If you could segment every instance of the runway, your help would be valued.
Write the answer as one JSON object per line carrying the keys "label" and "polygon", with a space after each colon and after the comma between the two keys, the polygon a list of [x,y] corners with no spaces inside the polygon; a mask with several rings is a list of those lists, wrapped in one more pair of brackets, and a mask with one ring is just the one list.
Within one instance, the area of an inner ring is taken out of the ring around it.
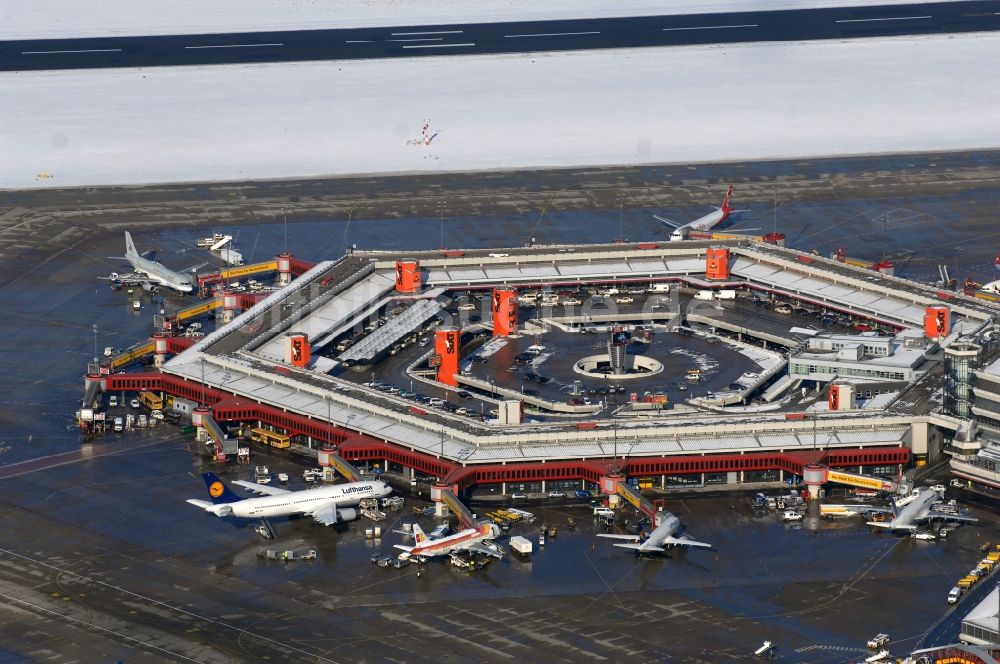
{"label": "runway", "polygon": [[0,71],[13,71],[211,65],[334,60],[352,60],[607,49],[888,37],[992,31],[1000,29],[1000,1],[987,1],[744,12],[716,14],[537,21],[240,33],[4,41],[0,43]]}

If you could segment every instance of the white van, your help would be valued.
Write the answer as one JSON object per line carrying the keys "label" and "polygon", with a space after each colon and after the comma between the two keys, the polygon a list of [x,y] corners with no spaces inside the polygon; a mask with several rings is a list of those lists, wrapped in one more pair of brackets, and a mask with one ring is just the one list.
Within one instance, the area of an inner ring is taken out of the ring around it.
{"label": "white van", "polygon": [[113,394],[109,396],[108,403],[109,407],[117,407],[118,405],[118,399],[117,395]]}
{"label": "white van", "polygon": [[593,516],[610,517],[614,518],[615,514],[614,511],[607,507],[600,506],[593,508]]}
{"label": "white van", "polygon": [[670,284],[666,283],[658,283],[652,285],[648,290],[649,293],[657,293],[662,294],[669,293],[670,289]]}
{"label": "white van", "polygon": [[961,588],[956,586],[951,589],[948,594],[947,599],[949,604],[954,604],[958,602],[961,596],[962,592]]}
{"label": "white van", "polygon": [[114,420],[114,431],[118,432],[122,432],[124,427],[124,423],[122,417],[116,417]]}

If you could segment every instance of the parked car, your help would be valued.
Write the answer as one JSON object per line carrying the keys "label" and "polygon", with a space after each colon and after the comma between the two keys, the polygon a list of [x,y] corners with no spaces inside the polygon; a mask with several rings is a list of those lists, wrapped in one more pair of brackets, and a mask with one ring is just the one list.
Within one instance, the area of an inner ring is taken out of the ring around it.
{"label": "parked car", "polygon": [[510,495],[512,500],[518,500],[527,499],[527,494],[522,492],[515,492]]}
{"label": "parked car", "polygon": [[467,391],[463,390],[460,390],[457,392],[457,396],[463,399],[470,399],[474,396],[473,395]]}
{"label": "parked car", "polygon": [[620,296],[615,299],[616,304],[630,304],[634,302],[634,298],[627,296]]}
{"label": "parked car", "polygon": [[866,323],[855,323],[852,328],[857,331],[864,332],[872,331],[874,328],[870,325]]}
{"label": "parked car", "polygon": [[129,403],[130,407],[134,409],[136,409],[140,408],[140,403],[138,399],[139,398],[132,398]]}
{"label": "parked car", "polygon": [[781,314],[791,314],[793,310],[791,306],[786,304],[780,304],[774,307],[774,312]]}
{"label": "parked car", "polygon": [[547,495],[548,495],[549,498],[565,498],[566,496],[565,492],[559,491],[549,491]]}
{"label": "parked car", "polygon": [[564,306],[576,306],[582,304],[581,300],[571,297],[561,300],[561,304]]}
{"label": "parked car", "polygon": [[117,407],[119,402],[118,401],[118,396],[113,394],[109,396],[108,403],[109,407]]}
{"label": "parked car", "polygon": [[588,499],[592,498],[592,494],[590,491],[582,489],[575,490],[575,497],[580,498]]}
{"label": "parked car", "polygon": [[458,311],[469,311],[474,310],[477,308],[475,304],[469,303],[464,303],[457,307]]}

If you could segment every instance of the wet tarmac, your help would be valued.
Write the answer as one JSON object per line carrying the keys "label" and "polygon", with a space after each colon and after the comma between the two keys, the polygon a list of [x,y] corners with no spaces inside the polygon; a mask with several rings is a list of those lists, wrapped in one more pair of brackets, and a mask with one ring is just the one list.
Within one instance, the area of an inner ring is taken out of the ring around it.
{"label": "wet tarmac", "polygon": [[[975,509],[983,524],[960,528],[943,542],[927,542],[870,532],[860,519],[786,525],[773,513],[753,513],[742,493],[668,496],[667,508],[679,514],[693,537],[713,544],[713,550],[676,551],[663,558],[640,559],[593,536],[606,530],[591,519],[589,505],[555,499],[524,505],[538,520],[510,529],[533,540],[537,551],[526,560],[512,553],[474,573],[463,572],[440,560],[399,570],[372,566],[368,557],[403,542],[402,523],[417,520],[428,530],[436,520],[413,515],[412,507],[427,504],[408,495],[403,511],[389,513],[381,541],[364,539],[364,520],[339,529],[315,526],[309,519],[273,521],[278,540],[261,541],[251,526],[213,517],[182,501],[204,497],[203,461],[166,427],[154,432],[135,432],[91,451],[113,447],[118,453],[86,455],[4,478],[0,583],[6,607],[1,640],[8,652],[35,661],[135,661],[200,661],[464,662],[617,660],[706,662],[751,661],[750,652],[766,638],[778,646],[776,662],[845,662],[864,651],[864,641],[879,630],[893,635],[893,652],[907,651],[946,610],[946,592],[981,557],[980,544],[1000,539],[1000,525],[992,514]],[[317,561],[284,563],[258,559],[258,549],[317,550]],[[302,489],[301,465],[288,458],[258,454],[254,461],[291,474],[289,488]],[[538,523],[556,526],[559,534],[538,547]],[[250,467],[231,465],[226,479],[247,479]],[[613,533],[637,518],[625,509]]]}
{"label": "wet tarmac", "polygon": [[[576,532],[564,529],[527,563],[508,557],[471,577],[435,563],[418,579],[414,569],[373,569],[359,523],[341,533],[302,522],[278,524],[282,546],[317,548],[317,562],[284,565],[257,560],[257,535],[184,505],[183,498],[203,496],[202,462],[171,427],[119,436],[82,448],[71,424],[87,361],[107,345],[122,347],[149,335],[158,307],[143,295],[143,309],[133,314],[126,295],[96,280],[122,265],[105,257],[122,254],[122,230],[132,229],[141,249],[160,249],[160,260],[177,269],[205,259],[190,245],[212,231],[234,232],[247,261],[271,256],[285,248],[308,260],[328,259],[354,244],[367,248],[434,248],[443,244],[480,247],[526,243],[663,239],[666,233],[650,212],[681,220],[700,215],[730,180],[736,182],[743,227],[774,227],[774,191],[778,193],[777,224],[793,247],[828,252],[841,245],[859,258],[895,257],[901,275],[933,279],[941,261],[960,277],[993,278],[993,258],[1000,246],[994,219],[1000,196],[996,153],[807,162],[512,174],[45,192],[0,192],[0,365],[6,388],[0,407],[0,480],[4,506],[0,580],[4,611],[0,661],[446,661],[750,661],[749,653],[766,638],[777,644],[779,662],[842,662],[857,658],[874,631],[891,633],[894,653],[908,649],[947,612],[946,592],[981,556],[978,545],[1000,539],[996,518],[979,509],[984,524],[960,529],[944,542],[923,542],[872,534],[856,522],[823,523],[818,530],[785,526],[772,515],[755,517],[733,496],[669,500],[696,538],[716,544],[714,551],[680,552],[665,560],[641,561],[592,537],[592,523],[583,517]],[[538,514],[556,525],[583,513],[580,507],[558,506]],[[185,304],[182,298],[166,297],[167,311]],[[614,197],[629,192],[620,216]],[[281,207],[290,211],[286,243]]]}

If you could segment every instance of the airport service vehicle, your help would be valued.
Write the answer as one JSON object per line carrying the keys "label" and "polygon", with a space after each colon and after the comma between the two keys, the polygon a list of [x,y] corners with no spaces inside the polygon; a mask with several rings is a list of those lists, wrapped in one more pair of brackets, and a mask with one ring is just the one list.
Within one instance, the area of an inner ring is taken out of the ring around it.
{"label": "airport service vehicle", "polygon": [[114,420],[114,431],[118,432],[122,432],[124,428],[124,423],[122,417],[116,417]]}
{"label": "airport service vehicle", "polygon": [[287,473],[282,472],[277,475],[279,482],[283,484],[287,484],[289,480],[289,477]]}
{"label": "airport service vehicle", "polygon": [[865,659],[866,663],[882,662],[890,659],[890,652],[886,649],[884,649]]}
{"label": "airport service vehicle", "polygon": [[642,541],[640,535],[625,535],[598,533],[598,537],[613,539],[624,540],[628,543],[614,543],[615,547],[633,550],[640,554],[665,551],[665,547],[684,546],[699,548],[711,548],[711,544],[696,541],[680,533],[683,527],[678,517],[669,512],[659,512],[657,516],[659,524],[649,535],[649,537]]}
{"label": "airport service vehicle", "polygon": [[952,478],[949,483],[949,486],[956,488],[963,488],[963,484],[961,480],[956,479]]}
{"label": "airport service vehicle", "polygon": [[134,409],[136,409],[140,408],[140,403],[138,399],[136,398],[132,398],[129,403],[130,407]]}
{"label": "airport service vehicle", "polygon": [[259,485],[244,481],[234,481],[235,484],[263,495],[259,497],[243,498],[234,493],[227,485],[212,472],[202,474],[211,500],[187,499],[188,503],[199,507],[219,517],[232,516],[239,518],[261,519],[302,515],[310,516],[318,523],[328,526],[341,521],[351,521],[357,518],[357,510],[353,509],[362,499],[387,497],[393,490],[384,482],[379,480],[354,482],[298,491]]}
{"label": "airport service vehicle", "polygon": [[138,428],[146,428],[148,425],[148,420],[146,414],[140,414],[137,419],[136,426]]}
{"label": "airport service vehicle", "polygon": [[722,290],[716,291],[715,295],[716,299],[721,300],[736,300],[736,291],[729,289],[724,289]]}
{"label": "airport service vehicle", "polygon": [[456,551],[467,551],[479,553],[500,558],[502,554],[497,546],[486,541],[492,540],[500,535],[500,529],[495,523],[484,523],[475,528],[468,528],[447,536],[436,539],[429,538],[423,531],[418,524],[413,524],[413,532],[415,544],[412,546],[397,544],[393,546],[405,552],[399,556],[406,558],[417,556],[425,558],[450,554]]}
{"label": "airport service vehicle", "polygon": [[783,521],[790,522],[797,521],[801,521],[804,517],[800,514],[792,510],[785,510],[782,516]]}
{"label": "airport service vehicle", "polygon": [[163,406],[163,399],[154,393],[147,391],[143,391],[139,393],[138,400],[140,404],[151,410],[162,410]]}
{"label": "airport service vehicle", "polygon": [[883,646],[889,643],[890,639],[889,635],[885,633],[880,633],[867,641],[867,648],[874,650]]}
{"label": "airport service vehicle", "polygon": [[182,293],[191,293],[194,289],[193,279],[185,273],[198,269],[206,263],[195,266],[181,272],[172,270],[151,258],[149,252],[141,254],[137,251],[130,233],[125,231],[126,253],[124,257],[110,257],[128,261],[132,268],[133,272],[129,274],[112,273],[109,277],[104,278],[121,285],[165,286]]}
{"label": "airport service vehicle", "polygon": [[947,599],[948,604],[954,604],[958,602],[960,598],[962,593],[962,589],[956,586],[951,589],[948,594]]}
{"label": "airport service vehicle", "polygon": [[521,536],[514,536],[509,539],[509,542],[511,549],[520,554],[525,555],[531,554],[533,550],[533,546],[530,540]]}
{"label": "airport service vehicle", "polygon": [[109,396],[108,403],[109,407],[117,407],[118,405],[118,396],[113,394]]}
{"label": "airport service vehicle", "polygon": [[670,292],[670,284],[664,283],[659,283],[657,284],[653,284],[648,290],[649,293],[661,294],[665,294]]}
{"label": "airport service vehicle", "polygon": [[717,208],[712,212],[691,222],[682,225],[654,214],[654,218],[667,225],[675,228],[670,236],[670,241],[684,241],[691,231],[707,232],[727,220],[734,210],[731,206],[731,200],[733,187],[730,185],[724,198],[721,207]]}
{"label": "airport service vehicle", "polygon": [[918,540],[927,541],[931,541],[935,539],[934,533],[926,532],[914,532],[911,537]]}
{"label": "airport service vehicle", "polygon": [[109,347],[105,347],[104,352],[104,357],[108,358],[113,356],[114,352],[114,348],[110,346]]}
{"label": "airport service vehicle", "polygon": [[593,508],[593,516],[598,517],[596,516],[614,517],[615,515],[614,511],[607,507],[602,506]]}
{"label": "airport service vehicle", "polygon": [[694,299],[700,300],[704,300],[708,301],[714,299],[714,292],[710,290],[700,290],[694,294]]}
{"label": "airport service vehicle", "polygon": [[160,421],[164,420],[165,416],[162,410],[151,410],[150,416],[152,420],[160,420]]}

